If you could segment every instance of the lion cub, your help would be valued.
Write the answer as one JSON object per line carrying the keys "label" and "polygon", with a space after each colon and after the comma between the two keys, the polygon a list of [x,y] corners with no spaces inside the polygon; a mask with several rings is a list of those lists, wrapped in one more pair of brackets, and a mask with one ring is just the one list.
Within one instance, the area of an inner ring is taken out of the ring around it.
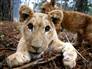
{"label": "lion cub", "polygon": [[[61,11],[63,12],[63,20],[61,16],[61,20],[63,21],[55,23],[55,27],[58,28],[58,31],[57,32],[62,29],[60,29],[62,27],[63,28],[74,33],[77,33],[78,36],[77,41],[78,39],[78,44],[81,44],[83,40],[87,41],[91,46],[92,42],[92,16],[82,13],[74,11],[66,11],[62,9],[58,8],[56,8],[55,1],[55,0],[54,1],[53,3],[55,4],[52,4],[52,3],[53,0],[51,0],[51,2],[47,2],[43,3],[41,11],[43,13],[48,13],[49,12],[54,13],[55,10],[62,12]],[[53,16],[54,20],[58,18],[56,17],[54,18]],[[59,24],[59,26],[56,25]]]}
{"label": "lion cub", "polygon": [[[63,57],[64,55],[63,62],[65,66],[70,66],[68,67],[72,68],[76,65],[76,61],[77,55],[75,48],[69,43],[66,43],[59,40],[57,35],[56,30],[51,17],[52,14],[36,13],[32,12],[32,10],[28,7],[24,5],[22,7],[21,5],[20,12],[20,31],[22,35],[22,36],[17,47],[17,51],[13,54],[7,57],[7,61],[8,65],[12,67],[15,66],[21,65],[30,61],[31,61],[31,59],[37,58],[45,51],[50,47],[51,48],[56,51],[60,53],[63,52]],[[56,13],[55,14],[57,15],[57,12],[55,11]],[[58,13],[60,13],[59,11]]]}

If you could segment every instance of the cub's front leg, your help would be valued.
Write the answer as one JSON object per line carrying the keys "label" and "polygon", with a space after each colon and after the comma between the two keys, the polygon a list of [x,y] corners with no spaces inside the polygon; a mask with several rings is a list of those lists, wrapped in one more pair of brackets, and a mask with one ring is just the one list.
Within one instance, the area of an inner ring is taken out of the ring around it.
{"label": "cub's front leg", "polygon": [[30,61],[31,59],[30,55],[27,48],[25,40],[22,38],[21,38],[18,45],[17,50],[15,53],[9,56],[8,56],[6,60],[8,65],[11,67],[21,65],[24,63],[26,63]]}
{"label": "cub's front leg", "polygon": [[11,67],[21,65],[24,63],[26,63],[30,61],[30,58],[29,53],[25,52],[26,53],[19,52],[17,52],[11,55],[6,59],[9,66]]}
{"label": "cub's front leg", "polygon": [[63,61],[64,65],[70,67],[68,68],[72,68],[76,66],[77,53],[75,49],[72,44],[67,42],[65,43],[59,40],[54,40],[56,41],[53,41],[52,45],[55,51],[56,50],[58,52],[62,52],[63,54],[63,58],[64,56]]}
{"label": "cub's front leg", "polygon": [[75,49],[71,43],[64,43],[62,51],[63,53],[63,57],[64,55],[63,61],[64,65],[69,66],[71,68],[75,67],[76,65],[77,53]]}

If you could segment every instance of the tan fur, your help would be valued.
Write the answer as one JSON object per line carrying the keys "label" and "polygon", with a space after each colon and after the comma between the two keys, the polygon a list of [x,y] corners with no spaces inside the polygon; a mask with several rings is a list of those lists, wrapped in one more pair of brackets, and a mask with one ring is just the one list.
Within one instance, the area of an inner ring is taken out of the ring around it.
{"label": "tan fur", "polygon": [[[54,5],[52,10],[51,4],[50,4],[46,2],[46,3],[43,4],[42,8],[45,8],[43,9],[45,10],[42,9],[42,12],[47,13],[51,11],[54,12],[54,9],[56,12],[56,10],[64,12],[63,13],[63,21],[61,23],[61,25],[59,26],[55,25],[56,28],[61,27],[61,26],[66,29],[72,32],[77,33],[78,33],[78,40],[81,44],[82,39],[83,39],[89,42],[91,46],[92,42],[92,16],[90,16],[86,14],[74,11],[70,11],[60,10],[56,8],[55,9]],[[47,12],[47,9],[51,9],[49,10]],[[61,19],[62,20],[62,17]]]}
{"label": "tan fur", "polygon": [[[71,68],[72,68],[76,65],[76,61],[77,55],[76,51],[73,46],[69,43],[65,43],[59,40],[57,34],[52,20],[51,17],[52,14],[35,13],[33,13],[28,7],[23,5],[20,9],[21,13],[20,11],[20,19],[23,19],[21,20],[20,21],[20,31],[22,34],[22,36],[19,42],[16,53],[15,53],[11,55],[7,58],[7,62],[11,67],[14,66],[23,65],[21,64],[26,63],[30,61],[32,60],[30,59],[34,59],[38,57],[45,51],[50,47],[51,48],[54,50],[55,50],[60,53],[63,52],[63,56],[64,56],[63,60],[64,64],[70,67]],[[23,8],[23,6],[25,10],[22,10],[21,12],[21,8]],[[35,53],[37,55],[33,55],[33,56],[31,55]],[[30,12],[30,13],[28,12],[29,10]],[[55,14],[57,15],[56,12]],[[27,12],[24,12],[25,11]]]}

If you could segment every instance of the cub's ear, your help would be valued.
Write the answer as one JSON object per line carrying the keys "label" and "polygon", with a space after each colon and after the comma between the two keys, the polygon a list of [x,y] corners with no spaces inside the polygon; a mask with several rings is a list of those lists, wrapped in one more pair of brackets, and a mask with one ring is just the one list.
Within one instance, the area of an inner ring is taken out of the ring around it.
{"label": "cub's ear", "polygon": [[61,10],[53,10],[50,12],[48,12],[48,14],[51,18],[52,22],[56,25],[57,24],[61,24],[61,23],[63,19],[63,11]]}
{"label": "cub's ear", "polygon": [[19,22],[22,22],[26,20],[26,19],[30,17],[30,19],[33,15],[33,13],[31,9],[26,5],[22,5],[20,8],[19,12],[20,16],[19,20],[21,21]]}

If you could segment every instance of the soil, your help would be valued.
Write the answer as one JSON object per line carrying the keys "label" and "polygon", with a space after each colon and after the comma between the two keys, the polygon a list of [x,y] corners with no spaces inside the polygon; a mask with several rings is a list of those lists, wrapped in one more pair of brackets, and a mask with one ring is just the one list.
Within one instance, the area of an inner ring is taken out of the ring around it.
{"label": "soil", "polygon": [[[5,61],[6,57],[15,52],[16,50],[17,45],[19,40],[21,36],[21,34],[20,34],[18,29],[17,26],[18,23],[14,22],[4,21],[5,22],[0,22],[0,69],[9,69],[9,67],[7,67],[7,65]],[[72,43],[73,43],[74,46],[82,55],[88,62],[87,62],[82,58],[79,56],[78,55],[76,67],[72,69],[92,69],[92,46],[88,45],[86,42],[82,42],[84,43],[80,46],[76,46],[75,44],[77,40],[75,39],[77,38],[76,34],[74,34],[70,32],[62,32],[58,35],[61,40],[66,42],[69,41]],[[63,64],[62,61],[62,55],[49,62],[43,64],[39,64],[37,65],[31,66],[28,68],[25,69],[31,69],[29,68],[34,69],[66,69]],[[48,58],[48,54],[49,53],[45,54],[46,58]],[[67,36],[65,35],[66,33],[67,35]]]}

